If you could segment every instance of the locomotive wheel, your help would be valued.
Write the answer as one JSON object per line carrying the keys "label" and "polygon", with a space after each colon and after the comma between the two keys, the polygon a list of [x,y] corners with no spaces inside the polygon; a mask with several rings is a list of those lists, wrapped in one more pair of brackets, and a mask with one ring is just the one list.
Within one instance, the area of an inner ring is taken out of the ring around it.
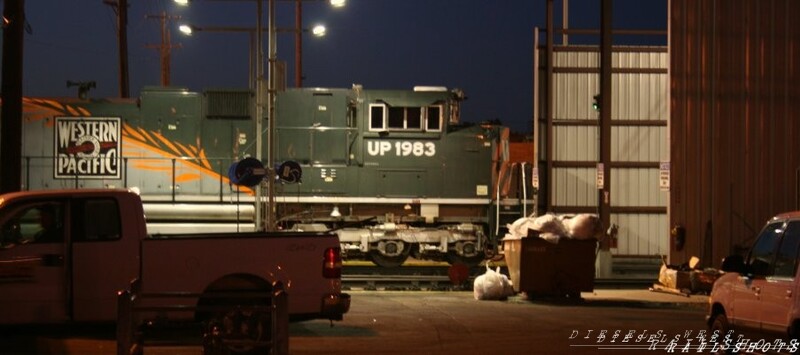
{"label": "locomotive wheel", "polygon": [[393,256],[383,255],[380,251],[376,250],[372,250],[368,253],[372,262],[379,266],[388,268],[401,266],[405,262],[409,256],[410,252],[410,248],[406,247],[399,255]]}
{"label": "locomotive wheel", "polygon": [[459,264],[464,264],[470,268],[476,267],[484,260],[484,256],[483,252],[479,252],[477,255],[468,257],[459,255],[453,251],[449,251],[446,256],[447,262],[451,265]]}

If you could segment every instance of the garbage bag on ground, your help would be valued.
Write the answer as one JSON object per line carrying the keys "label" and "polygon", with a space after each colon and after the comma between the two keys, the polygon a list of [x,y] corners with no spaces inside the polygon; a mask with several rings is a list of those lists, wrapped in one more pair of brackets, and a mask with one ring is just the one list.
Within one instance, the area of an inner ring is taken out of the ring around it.
{"label": "garbage bag on ground", "polygon": [[500,273],[500,267],[498,266],[496,270],[491,270],[487,264],[485,273],[476,277],[473,283],[473,295],[476,300],[504,300],[515,294],[511,282],[506,275]]}

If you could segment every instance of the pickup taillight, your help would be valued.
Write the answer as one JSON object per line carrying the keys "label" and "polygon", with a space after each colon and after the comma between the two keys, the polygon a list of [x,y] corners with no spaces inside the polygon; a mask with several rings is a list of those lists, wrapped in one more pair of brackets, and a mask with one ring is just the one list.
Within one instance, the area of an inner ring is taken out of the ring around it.
{"label": "pickup taillight", "polygon": [[340,248],[336,247],[334,248],[327,248],[324,253],[323,273],[323,277],[328,278],[340,278],[341,276],[342,260],[340,252]]}

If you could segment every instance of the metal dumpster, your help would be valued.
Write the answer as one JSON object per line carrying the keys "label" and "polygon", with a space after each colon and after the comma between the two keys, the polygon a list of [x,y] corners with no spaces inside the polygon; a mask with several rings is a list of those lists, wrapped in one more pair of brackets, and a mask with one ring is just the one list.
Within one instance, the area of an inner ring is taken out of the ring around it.
{"label": "metal dumpster", "polygon": [[540,238],[533,232],[529,237],[518,238],[512,237],[503,238],[506,265],[515,291],[524,292],[530,297],[540,296],[579,297],[581,292],[592,292],[595,278],[595,263],[597,247],[597,239],[579,240],[563,237],[555,244]]}

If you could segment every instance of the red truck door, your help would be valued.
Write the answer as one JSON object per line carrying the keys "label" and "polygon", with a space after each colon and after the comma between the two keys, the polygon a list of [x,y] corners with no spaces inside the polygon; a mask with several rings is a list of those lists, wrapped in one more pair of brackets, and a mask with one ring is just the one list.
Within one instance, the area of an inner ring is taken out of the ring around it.
{"label": "red truck door", "polygon": [[67,281],[68,263],[68,256],[66,252],[66,240],[64,231],[69,228],[67,205],[62,201],[41,201],[31,200],[4,207],[0,220],[0,304],[3,310],[0,316],[0,323],[59,323],[69,319],[69,286]]}
{"label": "red truck door", "polygon": [[75,321],[106,321],[116,319],[117,291],[127,289],[139,271],[139,241],[144,232],[141,228],[144,224],[141,209],[136,209],[138,201],[126,200],[127,195],[118,195],[117,197],[103,196],[74,198],[71,203],[72,219],[72,295]]}

